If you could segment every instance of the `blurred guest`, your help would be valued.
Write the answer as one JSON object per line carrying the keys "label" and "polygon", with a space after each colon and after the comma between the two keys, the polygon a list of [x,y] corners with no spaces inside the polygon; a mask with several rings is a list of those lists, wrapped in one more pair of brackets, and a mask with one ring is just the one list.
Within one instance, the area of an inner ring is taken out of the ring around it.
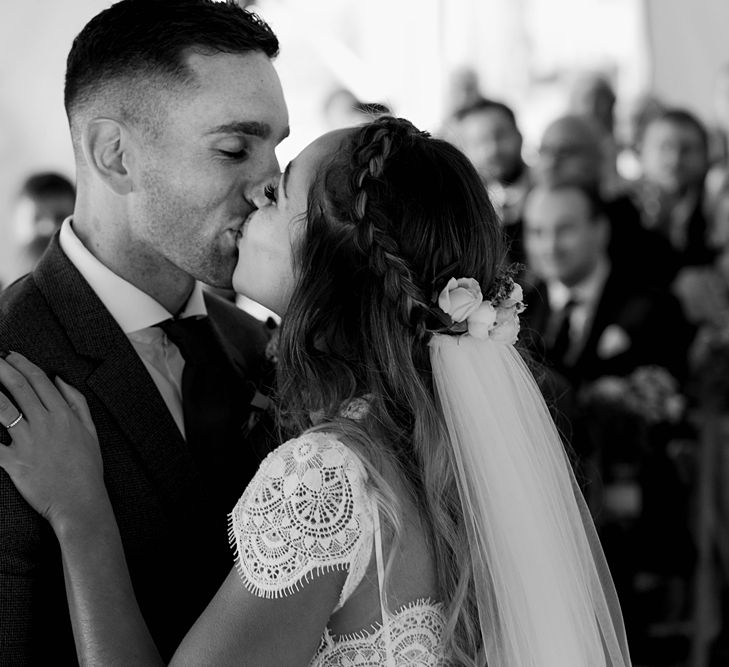
{"label": "blurred guest", "polygon": [[644,227],[661,235],[666,241],[670,250],[669,259],[672,289],[681,302],[685,313],[697,324],[702,314],[713,309],[713,265],[717,252],[712,243],[705,192],[705,181],[709,165],[708,133],[697,116],[683,109],[667,109],[647,123],[640,145],[640,154],[642,177],[634,184],[634,197],[641,210],[641,216]]}
{"label": "blurred guest", "polygon": [[709,242],[707,222],[704,209],[704,184],[709,164],[707,131],[699,119],[691,113],[683,109],[668,109],[648,121],[641,140],[640,154],[642,177],[636,185],[636,193],[644,226],[657,231],[667,239],[676,253],[679,266],[710,264],[715,256]]}
{"label": "blurred guest", "polygon": [[464,65],[454,69],[450,74],[447,87],[447,97],[446,101],[447,107],[447,115],[453,114],[458,110],[472,105],[485,97],[482,93],[478,74],[472,66]]}
{"label": "blurred guest", "polygon": [[523,261],[522,233],[521,220],[524,200],[531,185],[530,171],[522,157],[522,136],[517,124],[514,112],[506,105],[497,101],[482,99],[457,111],[454,115],[454,137],[457,143],[473,163],[487,188],[501,219],[510,242],[510,256],[513,261]]}
{"label": "blurred guest", "polygon": [[[630,266],[641,273],[641,277],[655,284],[666,285],[673,276],[670,249],[667,243],[658,233],[645,230],[641,224],[639,211],[626,192],[617,192],[605,185],[602,140],[601,131],[594,120],[583,116],[566,115],[556,119],[548,125],[542,136],[536,163],[533,169],[535,182],[550,186],[573,185],[592,190],[603,200],[603,210],[610,226],[608,255],[617,268]],[[653,259],[648,267],[645,260],[649,255]]]}
{"label": "blurred guest", "polygon": [[640,140],[648,123],[653,117],[657,116],[665,110],[665,105],[659,98],[649,93],[642,93],[635,97],[631,102],[626,105],[625,113],[616,130],[617,141],[619,146],[619,152],[617,158],[617,167],[620,177],[628,181],[634,181],[640,178],[641,170],[639,155]]}
{"label": "blurred guest", "polygon": [[538,156],[534,169],[535,175],[538,182],[550,185],[573,184],[602,189],[602,155],[599,129],[594,121],[584,116],[572,115],[564,115],[551,121],[542,134],[538,151]]}
{"label": "blurred guest", "polygon": [[612,85],[605,75],[591,72],[580,74],[573,82],[569,95],[569,107],[571,113],[592,119],[601,135],[601,146],[603,170],[602,177],[604,187],[611,189],[620,188],[620,179],[617,168],[618,147],[615,132],[615,111],[616,95]]}
{"label": "blurred guest", "polygon": [[449,75],[445,103],[445,110],[441,127],[437,132],[438,136],[453,143],[458,143],[455,126],[456,122],[455,114],[460,110],[471,106],[485,99],[481,91],[478,74],[473,68],[467,65],[463,65],[454,69]]}
{"label": "blurred guest", "polygon": [[[547,360],[578,387],[584,383],[605,376],[625,376],[641,365],[653,364],[665,367],[676,377],[683,378],[686,372],[686,348],[692,334],[677,303],[669,293],[646,285],[636,273],[611,261],[608,250],[611,226],[601,202],[591,189],[576,185],[541,185],[534,188],[527,197],[524,215],[525,232],[524,237],[527,262],[541,278],[527,296],[529,307],[525,315],[527,330],[537,337],[536,341]],[[651,257],[644,257],[642,261],[651,262]]]}
{"label": "blurred guest", "polygon": [[[626,267],[615,266],[607,252],[611,227],[601,203],[592,190],[576,185],[537,185],[529,194],[524,208],[526,258],[544,279],[526,292],[523,331],[532,350],[574,384],[579,403],[579,423],[585,426],[588,443],[582,446],[596,472],[585,491],[596,521],[625,615],[626,628],[634,659],[645,658],[655,649],[648,639],[648,623],[677,613],[684,601],[694,558],[688,525],[688,491],[671,459],[668,446],[678,427],[664,428],[662,423],[680,420],[680,409],[671,409],[680,398],[680,382],[687,376],[687,351],[693,333],[676,300],[668,290],[649,286]],[[650,581],[651,592],[679,591],[670,604],[662,599],[657,609],[646,602],[643,581]]]}
{"label": "blurred guest", "polygon": [[570,110],[575,114],[590,117],[596,120],[600,127],[610,136],[614,135],[615,118],[614,113],[616,98],[612,85],[604,75],[597,73],[583,73],[574,80],[570,93]]}
{"label": "blurred guest", "polygon": [[11,265],[6,277],[9,282],[29,272],[34,266],[45,250],[51,238],[60,227],[64,219],[73,213],[75,198],[75,188],[71,181],[61,174],[53,172],[42,172],[29,176],[20,189],[14,211],[12,228],[17,249],[15,260]]}
{"label": "blurred guest", "polygon": [[718,253],[714,263],[696,267],[690,267],[682,272],[675,288],[683,298],[684,311],[689,319],[696,324],[710,328],[724,328],[729,320],[729,174],[714,194],[714,205],[711,210],[708,221],[709,245]]}

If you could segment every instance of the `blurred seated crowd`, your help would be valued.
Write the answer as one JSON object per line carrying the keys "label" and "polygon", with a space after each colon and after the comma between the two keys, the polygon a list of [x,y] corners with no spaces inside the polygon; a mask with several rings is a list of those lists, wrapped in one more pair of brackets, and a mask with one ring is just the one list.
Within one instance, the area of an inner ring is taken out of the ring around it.
{"label": "blurred seated crowd", "polygon": [[[535,159],[526,164],[517,114],[504,101],[472,94],[444,123],[443,136],[458,145],[473,161],[500,215],[509,245],[509,261],[518,262],[528,307],[522,316],[522,345],[543,368],[544,390],[574,461],[577,477],[597,526],[615,580],[635,665],[728,665],[729,535],[724,534],[729,503],[723,488],[729,484],[729,466],[724,476],[722,449],[729,441],[715,426],[729,420],[729,108],[724,113],[726,126],[709,128],[692,112],[647,96],[633,115],[635,124],[628,140],[615,136],[615,92],[607,79],[597,75],[578,78],[565,104],[565,113],[549,122],[541,135]],[[729,67],[725,69],[725,101],[729,107]]]}
{"label": "blurred seated crowd", "polygon": [[[517,114],[503,101],[481,95],[476,78],[464,71],[440,135],[459,146],[475,165],[501,219],[509,245],[509,262],[517,263],[528,307],[522,316],[521,346],[535,362],[549,403],[573,461],[576,475],[600,535],[621,602],[635,665],[729,665],[729,537],[723,517],[729,515],[729,457],[724,462],[722,442],[729,443],[729,66],[719,74],[725,78],[726,126],[709,128],[693,113],[646,95],[635,111],[629,137],[616,137],[614,112],[616,97],[610,82],[598,75],[578,78],[565,103],[565,114],[551,120],[543,131],[535,158],[527,164]],[[39,173],[28,178],[19,191],[13,224],[18,247],[14,264],[1,275],[6,283],[30,270],[65,217],[73,213],[74,185],[58,173]],[[386,104],[361,102],[346,88],[337,88],[327,97],[321,110],[330,129],[352,125],[391,111]],[[276,317],[267,310],[260,319]]]}

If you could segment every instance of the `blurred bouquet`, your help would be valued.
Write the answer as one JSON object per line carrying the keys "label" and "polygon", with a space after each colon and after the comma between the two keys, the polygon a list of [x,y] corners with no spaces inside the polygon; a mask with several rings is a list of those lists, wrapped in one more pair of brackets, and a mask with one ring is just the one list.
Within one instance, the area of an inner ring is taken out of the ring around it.
{"label": "blurred bouquet", "polygon": [[680,422],[684,415],[687,401],[680,391],[678,382],[664,367],[650,365],[639,367],[626,377],[607,376],[600,378],[583,389],[581,399],[583,406],[605,410],[612,415],[623,413],[627,417],[634,417],[650,425],[665,423],[674,424]]}

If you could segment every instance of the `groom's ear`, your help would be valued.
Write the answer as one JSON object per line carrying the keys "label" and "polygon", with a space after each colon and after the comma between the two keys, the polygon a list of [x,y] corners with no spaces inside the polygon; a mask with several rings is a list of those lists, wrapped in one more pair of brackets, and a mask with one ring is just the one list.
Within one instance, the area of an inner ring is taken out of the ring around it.
{"label": "groom's ear", "polygon": [[124,123],[110,118],[94,118],[86,126],[82,135],[82,142],[85,160],[92,172],[104,182],[106,186],[119,195],[125,195],[131,192],[133,188],[133,179],[128,167],[129,157],[128,153],[132,148],[132,139],[128,129]]}

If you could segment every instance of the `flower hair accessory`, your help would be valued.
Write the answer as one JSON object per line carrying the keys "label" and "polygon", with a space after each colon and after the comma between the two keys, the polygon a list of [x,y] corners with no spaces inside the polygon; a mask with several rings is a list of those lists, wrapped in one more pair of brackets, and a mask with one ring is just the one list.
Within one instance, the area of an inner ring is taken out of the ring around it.
{"label": "flower hair accessory", "polygon": [[497,278],[493,297],[484,300],[479,283],[474,278],[450,278],[445,287],[438,296],[438,308],[451,319],[451,326],[446,328],[445,333],[460,334],[466,333],[481,340],[490,339],[497,342],[516,344],[520,327],[519,314],[525,309],[522,287],[513,281],[510,275],[506,274]]}

